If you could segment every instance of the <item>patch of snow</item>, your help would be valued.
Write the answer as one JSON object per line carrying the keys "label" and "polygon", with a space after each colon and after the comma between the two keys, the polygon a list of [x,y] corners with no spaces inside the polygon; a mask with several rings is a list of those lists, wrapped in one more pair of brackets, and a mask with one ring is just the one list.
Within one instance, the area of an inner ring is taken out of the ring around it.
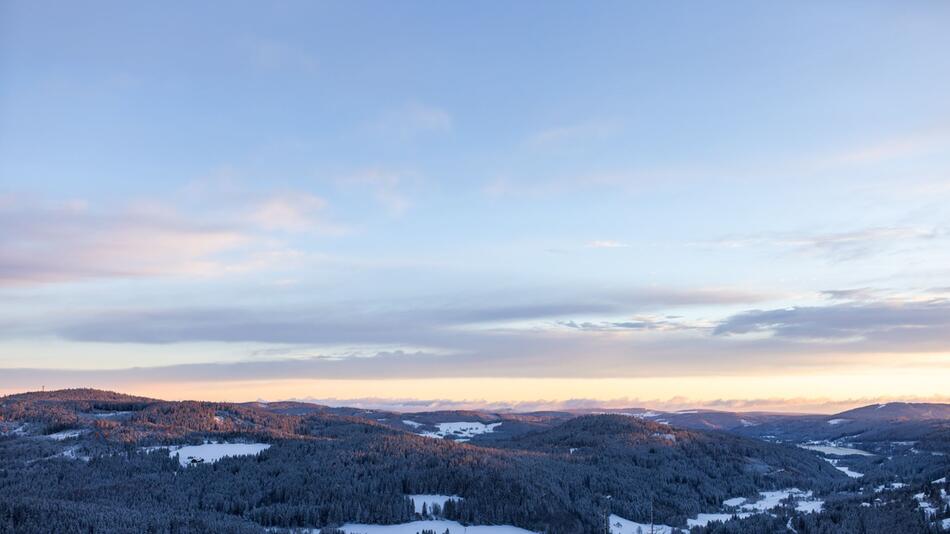
{"label": "patch of snow", "polygon": [[800,512],[807,513],[814,513],[821,512],[823,508],[824,501],[815,499],[817,500],[802,500],[797,502],[795,509]]}
{"label": "patch of snow", "polygon": [[639,523],[625,519],[612,513],[609,517],[609,522],[610,534],[650,534],[652,529],[653,534],[672,534],[674,528],[668,525],[658,524],[651,525],[649,524]]}
{"label": "patch of snow", "polygon": [[839,456],[859,455],[864,456],[873,456],[873,454],[866,451],[848,447],[843,447],[835,445],[826,445],[800,444],[799,447],[805,449],[819,452],[826,455]]}
{"label": "patch of snow", "polygon": [[760,492],[761,497],[757,502],[743,504],[740,508],[744,510],[750,510],[765,511],[779,506],[781,502],[791,496],[802,498],[811,498],[812,492],[810,491],[804,492],[796,488],[790,488],[781,490],[773,491]]}
{"label": "patch of snow", "polygon": [[900,489],[908,486],[908,484],[900,482],[895,482],[884,485],[880,485],[874,488],[874,493],[879,493],[888,490]]}
{"label": "patch of snow", "polygon": [[570,454],[573,454],[579,449],[575,448],[570,448],[569,451]]}
{"label": "patch of snow", "polygon": [[409,426],[413,428],[418,428],[422,426],[424,424],[409,420],[402,420],[402,423]]}
{"label": "patch of snow", "polygon": [[723,501],[723,506],[733,507],[738,506],[745,502],[747,498],[741,497],[737,497],[735,498],[731,498]]}
{"label": "patch of snow", "polygon": [[933,484],[941,484],[946,483],[947,479],[946,477],[943,477],[936,480],[932,481]]}
{"label": "patch of snow", "polygon": [[72,438],[78,437],[84,433],[84,430],[78,429],[73,430],[66,430],[59,432],[51,434],[45,436],[46,438],[55,440],[60,441]]}
{"label": "patch of snow", "polygon": [[927,518],[933,517],[937,512],[936,508],[932,504],[927,501],[924,493],[918,493],[912,497],[918,502],[918,506],[924,513]]}
{"label": "patch of snow", "polygon": [[681,410],[676,412],[678,414],[697,414],[698,412],[698,410]]}
{"label": "patch of snow", "polygon": [[827,421],[827,424],[832,425],[837,425],[851,421],[848,419],[840,418],[836,418]]}
{"label": "patch of snow", "polygon": [[502,422],[491,423],[486,425],[480,422],[446,422],[436,424],[438,430],[434,431],[425,431],[420,434],[421,436],[443,439],[449,437],[456,438],[457,441],[467,441],[474,436],[482,434],[492,433]]}
{"label": "patch of snow", "polygon": [[759,424],[757,423],[751,422],[747,420],[743,419],[740,419],[739,421],[741,425],[745,427],[756,426]]}
{"label": "patch of snow", "polygon": [[[728,513],[704,513],[698,514],[696,518],[687,519],[687,525],[691,528],[695,526],[706,527],[710,522],[717,521],[725,522],[735,517],[740,518],[745,518],[754,514],[747,512],[746,512],[732,514]],[[649,532],[647,529],[643,532]]]}
{"label": "patch of snow", "polygon": [[213,463],[225,457],[238,456],[249,456],[258,454],[262,451],[270,448],[270,444],[256,443],[220,443],[213,442],[200,445],[176,446],[153,446],[143,448],[148,452],[160,449],[168,449],[170,458],[177,456],[181,465],[186,466],[196,463]]}
{"label": "patch of snow", "polygon": [[667,440],[667,441],[676,442],[676,438],[675,435],[668,433],[653,433],[652,436]]}
{"label": "patch of snow", "polygon": [[111,412],[104,412],[89,414],[92,417],[98,419],[106,419],[126,416],[132,413],[131,411],[113,411]]}
{"label": "patch of snow", "polygon": [[852,478],[860,478],[864,476],[863,474],[852,470],[846,466],[838,466],[838,460],[834,459],[822,458],[832,464],[836,469],[842,472],[848,476]]}
{"label": "patch of snow", "polygon": [[[447,530],[452,534],[537,534],[531,531],[508,525],[502,525],[464,526],[457,522],[445,520],[424,520],[400,524],[388,525],[364,524],[345,524],[339,528],[347,534],[417,534],[424,530],[432,530],[440,534]],[[311,534],[319,534],[320,529],[310,529]]]}
{"label": "patch of snow", "polygon": [[425,505],[428,511],[431,513],[432,504],[438,504],[440,508],[444,507],[445,503],[450,500],[457,501],[462,499],[461,497],[454,495],[421,494],[417,495],[407,495],[413,501],[415,513],[421,514],[423,505]]}

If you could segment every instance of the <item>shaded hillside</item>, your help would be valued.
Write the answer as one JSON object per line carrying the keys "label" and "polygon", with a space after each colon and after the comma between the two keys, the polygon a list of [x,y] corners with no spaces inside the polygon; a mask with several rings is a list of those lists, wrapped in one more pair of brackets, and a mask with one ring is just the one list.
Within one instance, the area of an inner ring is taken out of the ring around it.
{"label": "shaded hillside", "polygon": [[[605,415],[571,418],[559,424],[486,447],[418,436],[371,420],[316,412],[290,416],[247,404],[151,401],[119,419],[86,418],[86,412],[68,410],[79,400],[75,394],[68,401],[4,399],[17,405],[74,414],[80,431],[51,440],[44,437],[45,427],[0,438],[0,494],[11,496],[4,505],[24,516],[43,515],[48,503],[63,503],[57,510],[105,516],[128,509],[127,519],[139,517],[147,524],[168,524],[169,517],[190,517],[210,525],[234,521],[248,527],[318,527],[350,521],[376,523],[404,522],[415,517],[405,495],[420,493],[458,495],[464,499],[444,510],[445,516],[470,524],[512,524],[538,531],[567,534],[600,530],[605,512],[645,521],[651,513],[669,524],[684,525],[687,517],[719,507],[724,499],[788,485],[818,489],[835,487],[847,479],[829,464],[804,451],[715,432],[684,430],[629,417]],[[141,445],[210,439],[264,439],[272,446],[253,458],[226,458],[217,463],[184,467],[162,450],[147,454]]]}

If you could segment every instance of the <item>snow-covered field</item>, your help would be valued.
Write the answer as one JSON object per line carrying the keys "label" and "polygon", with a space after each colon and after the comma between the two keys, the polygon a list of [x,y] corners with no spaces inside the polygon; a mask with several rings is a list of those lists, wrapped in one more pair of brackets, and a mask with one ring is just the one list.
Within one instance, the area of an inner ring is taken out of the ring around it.
{"label": "snow-covered field", "polygon": [[827,424],[832,425],[832,426],[837,425],[851,421],[848,419],[840,418],[836,418],[827,421]]}
{"label": "snow-covered field", "polygon": [[438,430],[434,431],[424,431],[419,434],[426,437],[439,438],[453,437],[458,441],[467,441],[473,437],[481,434],[492,433],[502,422],[491,423],[486,425],[480,422],[445,422],[436,424]]}
{"label": "snow-covered field", "polygon": [[819,452],[823,454],[835,456],[862,455],[860,456],[873,456],[873,454],[866,451],[861,450],[848,447],[843,447],[835,445],[825,444],[820,445],[814,444],[803,444],[798,446],[808,450]]}
{"label": "snow-covered field", "polygon": [[686,524],[690,527],[699,526],[705,526],[709,523],[715,521],[720,521],[724,522],[729,520],[734,517],[744,518],[752,515],[752,512],[742,512],[740,513],[701,513],[695,518],[688,519]]}
{"label": "snow-covered field", "polygon": [[838,465],[839,460],[833,459],[825,458],[823,459],[827,461],[833,465],[837,470],[841,471],[848,476],[852,478],[860,478],[864,476],[864,474],[852,470],[846,466],[842,466]]}
{"label": "snow-covered field", "polygon": [[[417,534],[424,530],[433,530],[439,534],[443,534],[447,530],[452,534],[537,534],[531,531],[508,525],[498,525],[464,526],[457,522],[444,520],[424,520],[392,525],[356,524],[346,524],[339,528],[347,534]],[[311,529],[311,534],[319,534],[320,529]]]}
{"label": "snow-covered field", "polygon": [[[818,512],[823,508],[824,501],[812,498],[813,493],[809,491],[802,491],[796,488],[773,491],[760,492],[760,499],[748,503],[746,498],[738,497],[725,500],[723,506],[734,510],[711,513],[700,513],[695,517],[686,519],[688,527],[705,526],[710,522],[719,521],[726,522],[734,517],[745,518],[760,513],[764,513],[780,505],[782,501],[790,497],[795,501],[795,507],[797,511],[805,513]],[[611,534],[640,534],[637,529],[641,528],[643,533],[650,533],[650,525],[631,521],[615,515],[610,515],[610,526]],[[661,524],[654,524],[653,531],[657,534],[671,534],[675,527]]]}
{"label": "snow-covered field", "polygon": [[454,495],[418,494],[420,495],[407,495],[413,501],[415,513],[420,514],[422,513],[423,504],[426,504],[427,511],[431,511],[432,505],[437,503],[440,507],[444,507],[445,503],[450,500],[461,501],[461,497]]}
{"label": "snow-covered field", "polygon": [[269,448],[271,444],[255,443],[221,443],[212,442],[199,445],[177,446],[162,446],[146,447],[145,450],[150,451],[161,449],[167,449],[171,457],[177,456],[181,465],[186,466],[196,462],[213,463],[225,457],[255,455]]}
{"label": "snow-covered field", "polygon": [[610,534],[648,534],[652,532],[653,534],[672,534],[674,528],[667,525],[657,524],[652,525],[652,531],[650,524],[639,523],[625,519],[619,516],[611,514],[609,518],[610,530]]}
{"label": "snow-covered field", "polygon": [[55,440],[60,441],[72,438],[78,437],[85,432],[82,430],[66,430],[51,434],[45,436],[46,438]]}

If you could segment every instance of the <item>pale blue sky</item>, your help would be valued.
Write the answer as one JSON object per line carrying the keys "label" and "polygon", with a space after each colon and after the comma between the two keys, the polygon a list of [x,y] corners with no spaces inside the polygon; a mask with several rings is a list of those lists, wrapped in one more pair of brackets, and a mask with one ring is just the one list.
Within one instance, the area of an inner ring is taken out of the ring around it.
{"label": "pale blue sky", "polygon": [[[132,367],[162,368],[169,382],[189,380],[194,364],[218,362],[212,381],[244,377],[254,361],[268,361],[268,377],[346,380],[440,377],[626,377],[885,372],[895,364],[949,376],[950,270],[950,66],[950,5],[944,2],[506,3],[369,2],[72,3],[0,1],[0,328],[0,369],[29,368],[0,379],[0,389],[18,389],[58,380],[133,387],[113,374]],[[85,375],[55,378],[64,369],[84,369]]]}

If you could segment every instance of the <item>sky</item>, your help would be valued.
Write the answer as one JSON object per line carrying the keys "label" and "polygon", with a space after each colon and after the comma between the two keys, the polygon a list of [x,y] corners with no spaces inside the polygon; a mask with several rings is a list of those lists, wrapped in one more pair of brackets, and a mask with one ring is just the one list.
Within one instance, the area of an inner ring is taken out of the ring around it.
{"label": "sky", "polygon": [[0,392],[87,386],[174,399],[243,400],[305,399],[340,405],[567,407],[584,405],[828,411],[881,400],[950,400],[950,32],[950,4],[943,2],[515,2],[243,2],[77,3],[6,0],[0,2]]}

